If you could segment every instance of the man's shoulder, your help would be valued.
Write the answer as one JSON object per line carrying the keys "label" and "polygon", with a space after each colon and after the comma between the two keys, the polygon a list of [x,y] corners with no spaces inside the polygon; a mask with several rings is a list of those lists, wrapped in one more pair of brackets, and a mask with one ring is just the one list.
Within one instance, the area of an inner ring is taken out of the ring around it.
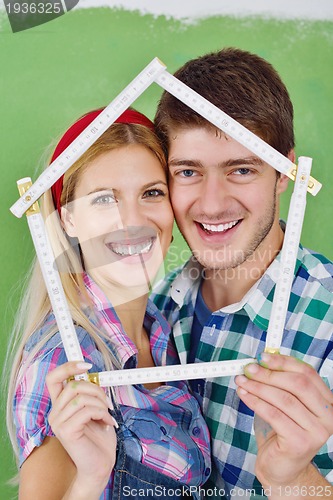
{"label": "man's shoulder", "polygon": [[333,262],[323,255],[307,248],[302,248],[302,257],[298,273],[298,277],[305,280],[309,283],[313,283],[316,287],[320,287],[323,292],[333,293]]}

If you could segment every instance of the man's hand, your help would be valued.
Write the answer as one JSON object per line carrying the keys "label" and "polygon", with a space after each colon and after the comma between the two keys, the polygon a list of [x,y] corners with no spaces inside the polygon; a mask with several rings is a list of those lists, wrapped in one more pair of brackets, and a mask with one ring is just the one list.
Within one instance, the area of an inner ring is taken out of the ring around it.
{"label": "man's hand", "polygon": [[[310,365],[291,357],[275,354],[262,353],[258,364],[250,364],[245,367],[244,375],[236,377],[236,383],[238,387],[238,394],[242,401],[256,413],[257,422],[256,429],[256,435],[258,446],[258,454],[256,464],[256,475],[265,488],[271,488],[273,493],[279,491],[279,495],[272,494],[272,497],[283,498],[283,492],[287,487],[289,492],[291,487],[325,485],[331,493],[328,498],[333,498],[333,490],[328,483],[311,464],[312,459],[333,433],[333,395],[316,371]],[[308,495],[299,495],[304,498],[311,497],[310,489]],[[268,424],[264,426],[262,419]],[[298,496],[288,494],[292,497]]]}

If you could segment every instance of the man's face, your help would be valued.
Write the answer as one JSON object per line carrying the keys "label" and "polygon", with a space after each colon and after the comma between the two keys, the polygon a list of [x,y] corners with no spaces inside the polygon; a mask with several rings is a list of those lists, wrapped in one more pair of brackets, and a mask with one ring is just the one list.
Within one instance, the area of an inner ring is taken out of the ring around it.
{"label": "man's face", "polygon": [[267,252],[276,252],[280,234],[277,195],[286,189],[288,180],[282,175],[278,177],[274,169],[233,139],[216,130],[198,127],[173,130],[170,134],[169,163],[169,177],[171,200],[179,228],[198,261],[207,269],[227,269],[236,267],[249,259],[259,247],[263,252],[262,259],[270,262],[274,257]]}

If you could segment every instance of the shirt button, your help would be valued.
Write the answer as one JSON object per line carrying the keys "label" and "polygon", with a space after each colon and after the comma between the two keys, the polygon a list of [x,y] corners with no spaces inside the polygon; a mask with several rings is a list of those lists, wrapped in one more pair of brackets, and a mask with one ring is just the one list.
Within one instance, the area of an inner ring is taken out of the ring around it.
{"label": "shirt button", "polygon": [[161,426],[160,429],[165,436],[167,433],[167,429],[166,431],[165,427]]}
{"label": "shirt button", "polygon": [[200,433],[201,432],[199,427],[195,427],[192,429],[192,433],[194,436],[198,436]]}
{"label": "shirt button", "polygon": [[206,468],[204,473],[206,477],[209,476],[211,471],[210,468]]}

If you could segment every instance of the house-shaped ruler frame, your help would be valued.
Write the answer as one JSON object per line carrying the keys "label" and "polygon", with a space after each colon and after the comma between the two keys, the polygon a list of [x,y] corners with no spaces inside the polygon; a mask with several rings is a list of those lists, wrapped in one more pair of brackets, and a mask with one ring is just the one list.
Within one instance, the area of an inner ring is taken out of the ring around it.
{"label": "house-shaped ruler frame", "polygon": [[[322,185],[310,176],[312,158],[300,157],[297,166],[267,143],[166,71],[166,66],[156,57],[98,116],[68,147],[57,159],[48,166],[32,185],[30,178],[21,179],[18,184],[21,196],[10,209],[15,216],[20,217],[25,213],[51,302],[68,360],[82,360],[83,358],[58,271],[55,266],[54,256],[37,203],[40,196],[54,184],[70,167],[141,94],[154,82],[200,114],[218,128],[244,146],[281,173],[296,181],[289,209],[286,232],[281,253],[280,268],[267,335],[266,351],[278,353],[282,338],[305,209],[307,191],[316,196]],[[224,361],[128,370],[119,370],[81,376],[102,386],[106,386],[168,381],[185,379],[236,375],[242,372],[245,365],[255,360],[248,358],[235,361]]]}

